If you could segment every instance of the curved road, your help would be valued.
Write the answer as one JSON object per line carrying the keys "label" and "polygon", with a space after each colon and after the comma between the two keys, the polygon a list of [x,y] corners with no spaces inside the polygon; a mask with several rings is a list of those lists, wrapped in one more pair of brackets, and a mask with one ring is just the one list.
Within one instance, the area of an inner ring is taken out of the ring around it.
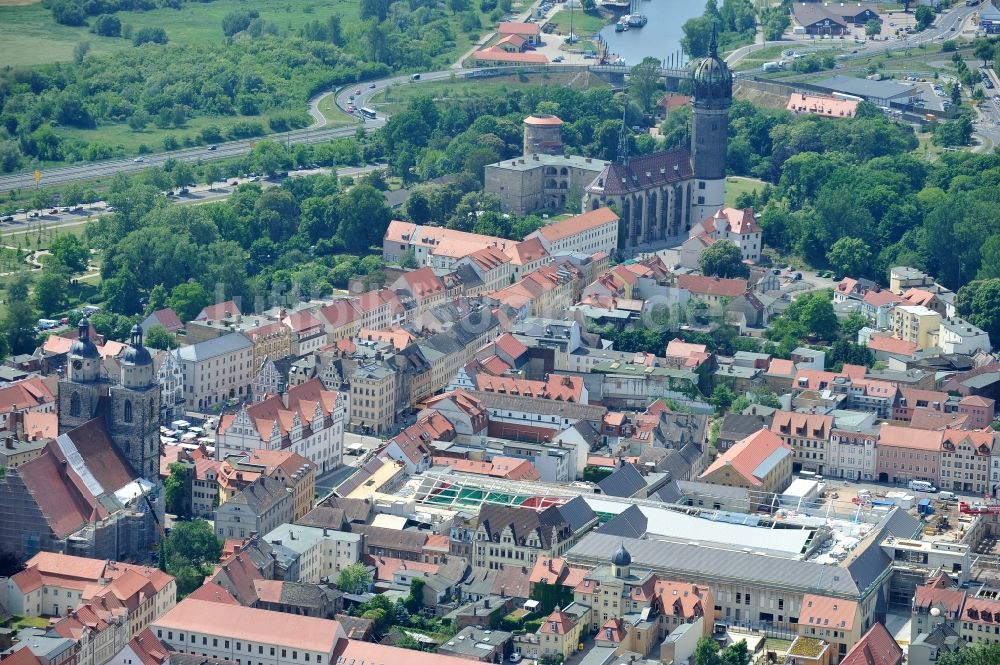
{"label": "curved road", "polygon": [[[247,154],[256,142],[265,139],[284,141],[290,144],[314,144],[354,134],[360,124],[367,131],[372,131],[386,123],[383,116],[354,125],[327,128],[327,120],[319,110],[319,102],[330,92],[324,92],[309,100],[308,110],[315,123],[311,127],[284,133],[220,143],[213,147],[203,146],[147,155],[136,159],[118,159],[46,169],[42,170],[42,185],[47,186],[107,177],[117,173],[134,173],[154,165],[160,165],[169,159],[191,162],[241,156]],[[939,17],[935,26],[908,39],[890,42],[869,42],[858,48],[857,52],[843,55],[848,59],[865,57],[878,50],[898,50],[960,34],[963,25],[977,8],[961,6]],[[373,95],[393,85],[405,85],[464,76],[476,69],[452,69],[422,73],[418,82],[407,75],[344,86],[334,91],[337,106],[346,111],[350,96],[357,90],[361,92],[354,101],[356,106],[364,106]],[[0,176],[0,193],[35,186],[33,171]],[[765,44],[755,44],[738,50],[727,59],[732,64]],[[807,46],[795,41],[766,43],[787,43],[792,49]],[[560,65],[559,68],[580,68],[575,65]]]}

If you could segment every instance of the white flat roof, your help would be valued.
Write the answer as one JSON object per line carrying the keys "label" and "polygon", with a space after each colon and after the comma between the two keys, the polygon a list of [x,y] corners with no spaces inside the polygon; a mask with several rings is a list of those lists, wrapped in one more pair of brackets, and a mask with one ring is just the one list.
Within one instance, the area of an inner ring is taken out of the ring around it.
{"label": "white flat roof", "polygon": [[[667,540],[684,543],[697,541],[735,550],[765,551],[774,555],[799,559],[814,530],[808,528],[790,529],[775,529],[707,519],[663,508],[638,504],[639,508],[647,519],[647,537],[653,540]],[[585,495],[584,499],[596,513],[617,514],[631,506],[632,502],[616,501],[609,498]]]}

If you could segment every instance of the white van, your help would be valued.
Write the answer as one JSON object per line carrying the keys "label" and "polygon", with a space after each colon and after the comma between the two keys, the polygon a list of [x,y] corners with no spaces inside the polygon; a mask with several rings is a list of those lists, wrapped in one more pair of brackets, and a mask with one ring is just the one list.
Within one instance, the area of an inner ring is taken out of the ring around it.
{"label": "white van", "polygon": [[946,491],[941,491],[939,494],[939,499],[943,501],[953,501],[957,498],[954,492]]}
{"label": "white van", "polygon": [[916,491],[927,492],[933,493],[938,489],[929,482],[918,480],[911,480],[908,485],[908,489]]}

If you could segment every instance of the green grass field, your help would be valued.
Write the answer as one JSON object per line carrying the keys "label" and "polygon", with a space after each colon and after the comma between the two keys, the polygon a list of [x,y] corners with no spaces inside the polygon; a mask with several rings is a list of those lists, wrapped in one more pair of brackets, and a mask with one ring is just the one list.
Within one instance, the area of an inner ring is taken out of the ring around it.
{"label": "green grass field", "polygon": [[[135,29],[146,27],[164,27],[171,43],[183,45],[222,42],[226,39],[222,29],[222,19],[229,12],[250,7],[259,12],[263,20],[274,23],[282,35],[291,34],[310,21],[324,22],[331,15],[341,15],[345,29],[358,22],[359,3],[355,0],[306,0],[293,2],[289,0],[254,0],[252,5],[242,0],[218,0],[210,3],[187,3],[180,10],[161,8],[145,12],[117,12],[123,25],[130,25]],[[92,53],[105,53],[130,47],[126,39],[97,37],[86,27],[71,27],[55,24],[49,9],[39,4],[18,6],[0,6],[0,61],[5,65],[32,65],[71,60],[74,46],[81,41],[89,41]]]}
{"label": "green grass field", "polygon": [[391,87],[372,97],[369,105],[378,110],[391,113],[401,110],[412,97],[430,95],[437,101],[460,100],[474,99],[483,96],[490,96],[510,90],[537,87],[543,85],[567,85],[577,88],[606,87],[608,84],[588,73],[561,73],[559,74],[537,74],[474,79],[455,78],[447,81],[429,81],[417,85],[403,84]]}
{"label": "green grass field", "polygon": [[317,106],[321,114],[326,118],[328,125],[344,125],[356,123],[357,119],[341,110],[335,103],[335,98],[333,94],[329,94],[321,98]]}
{"label": "green grass field", "polygon": [[728,207],[734,207],[738,197],[743,194],[760,190],[767,184],[764,181],[745,177],[732,176],[726,178],[725,193],[725,205]]}
{"label": "green grass field", "polygon": [[[598,14],[592,14],[577,10],[573,10],[572,15],[573,32],[579,36],[584,37],[596,35],[608,22]],[[570,11],[564,9],[554,14],[547,22],[556,25],[559,32],[565,35],[570,33]]]}
{"label": "green grass field", "polygon": [[28,66],[70,60],[76,44],[82,41],[90,42],[92,53],[106,53],[128,47],[129,43],[123,39],[98,37],[86,29],[64,26],[54,23],[50,10],[39,4],[21,6],[0,6],[0,64],[14,66]]}

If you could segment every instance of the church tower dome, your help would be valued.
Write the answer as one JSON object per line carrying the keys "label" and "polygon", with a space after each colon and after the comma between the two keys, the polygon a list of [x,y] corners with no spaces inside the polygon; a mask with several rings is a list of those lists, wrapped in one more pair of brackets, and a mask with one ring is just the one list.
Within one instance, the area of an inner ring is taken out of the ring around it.
{"label": "church tower dome", "polygon": [[694,190],[692,194],[692,223],[696,223],[709,217],[724,204],[724,197],[728,140],[728,119],[732,98],[733,76],[724,60],[719,56],[716,30],[713,24],[709,54],[698,63],[693,72],[691,81],[692,95],[692,133],[691,156],[694,175]]}

